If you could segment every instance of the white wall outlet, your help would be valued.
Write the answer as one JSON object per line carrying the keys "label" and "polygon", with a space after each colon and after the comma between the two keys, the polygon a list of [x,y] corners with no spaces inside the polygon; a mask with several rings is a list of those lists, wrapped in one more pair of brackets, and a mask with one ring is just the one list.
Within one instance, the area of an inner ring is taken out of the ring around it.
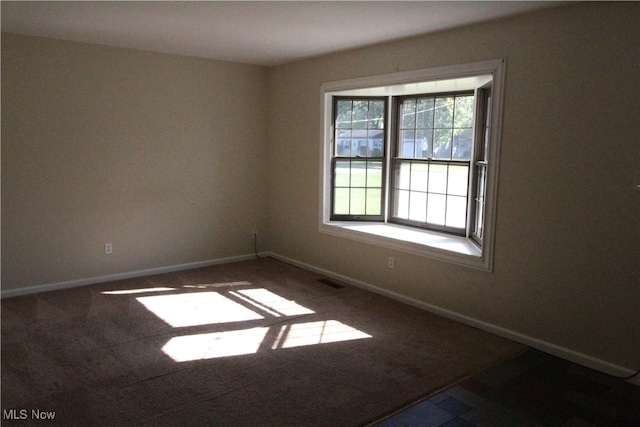
{"label": "white wall outlet", "polygon": [[112,254],[113,250],[113,247],[111,243],[106,243],[104,246],[105,254],[110,255],[108,254]]}
{"label": "white wall outlet", "polygon": [[390,269],[394,269],[395,267],[395,258],[393,257],[389,257],[388,260],[388,268]]}

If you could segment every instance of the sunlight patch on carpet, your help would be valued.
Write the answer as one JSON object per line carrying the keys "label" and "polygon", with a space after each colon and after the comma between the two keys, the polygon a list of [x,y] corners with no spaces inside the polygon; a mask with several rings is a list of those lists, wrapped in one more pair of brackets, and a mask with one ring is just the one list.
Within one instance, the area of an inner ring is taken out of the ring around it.
{"label": "sunlight patch on carpet", "polygon": [[176,362],[182,362],[215,358],[253,354],[257,352],[269,329],[268,327],[258,327],[250,329],[183,336],[173,338],[161,349]]}
{"label": "sunlight patch on carpet", "polygon": [[328,320],[326,321],[321,321],[302,323],[282,326],[275,341],[272,346],[272,349],[283,348],[288,348],[328,343],[354,340],[359,339],[370,338],[372,336],[335,320]]}
{"label": "sunlight patch on carpet", "polygon": [[173,327],[186,327],[202,325],[235,322],[261,319],[265,317],[256,312],[215,292],[196,292],[194,293],[184,293],[172,295],[166,295],[142,297],[137,298],[146,308]]}
{"label": "sunlight patch on carpet", "polygon": [[[161,349],[176,362],[182,362],[218,358],[254,354],[258,352],[262,345],[273,350],[331,343],[369,338],[372,336],[335,320],[328,320],[285,325],[280,327],[277,335],[274,339],[268,335],[270,327],[257,327],[248,329],[220,332],[181,336],[172,338]],[[274,341],[269,345],[270,340]]]}
{"label": "sunlight patch on carpet", "polygon": [[251,289],[229,292],[233,295],[248,303],[268,312],[276,317],[287,316],[292,316],[308,314],[313,314],[313,311],[294,302],[286,299],[266,289],[261,288],[259,289]]}
{"label": "sunlight patch on carpet", "polygon": [[[253,287],[246,289],[230,289],[215,291],[180,292],[169,294],[142,296],[134,298],[141,304],[160,319],[175,328],[186,328],[206,325],[236,323],[227,330],[205,333],[193,334],[176,336],[172,338],[162,347],[162,351],[177,362],[182,362],[254,354],[261,350],[267,351],[371,338],[369,334],[335,320],[304,321],[310,315],[317,315],[314,311],[266,289]],[[209,285],[188,285],[206,288],[222,287],[223,283]],[[151,288],[145,291],[162,291],[179,290],[175,288]],[[288,318],[292,318],[284,323],[280,321],[274,325],[274,318]],[[252,285],[248,282],[236,282],[227,284],[244,286]],[[241,324],[250,321],[254,323]]]}

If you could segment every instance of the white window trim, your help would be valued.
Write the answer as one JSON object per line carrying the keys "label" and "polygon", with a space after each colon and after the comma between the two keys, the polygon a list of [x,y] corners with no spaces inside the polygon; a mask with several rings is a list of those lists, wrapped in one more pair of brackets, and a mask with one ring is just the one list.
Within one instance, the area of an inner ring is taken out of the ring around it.
{"label": "white window trim", "polygon": [[[320,215],[319,232],[327,234],[456,264],[489,272],[493,271],[494,237],[497,208],[498,176],[506,61],[502,59],[493,60],[420,70],[373,76],[325,83],[321,84],[321,118],[320,171]],[[423,87],[438,88],[439,81],[448,80],[453,83],[482,75],[492,75],[492,97],[486,193],[483,246],[479,248],[468,238],[394,224],[371,222],[339,222],[330,220],[331,192],[331,149],[332,97],[339,95],[392,95],[424,92]]]}

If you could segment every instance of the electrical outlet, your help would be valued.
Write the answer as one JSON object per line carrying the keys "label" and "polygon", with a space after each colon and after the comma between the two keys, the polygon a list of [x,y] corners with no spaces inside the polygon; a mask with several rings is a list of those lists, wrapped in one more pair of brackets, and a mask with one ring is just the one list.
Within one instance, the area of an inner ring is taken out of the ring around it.
{"label": "electrical outlet", "polygon": [[254,239],[257,238],[258,233],[257,230],[253,230],[252,235]]}
{"label": "electrical outlet", "polygon": [[388,268],[390,269],[394,269],[395,267],[395,258],[393,257],[389,257],[388,260]]}
{"label": "electrical outlet", "polygon": [[112,244],[110,243],[106,243],[104,246],[105,254],[110,255],[108,254],[112,254],[113,250]]}

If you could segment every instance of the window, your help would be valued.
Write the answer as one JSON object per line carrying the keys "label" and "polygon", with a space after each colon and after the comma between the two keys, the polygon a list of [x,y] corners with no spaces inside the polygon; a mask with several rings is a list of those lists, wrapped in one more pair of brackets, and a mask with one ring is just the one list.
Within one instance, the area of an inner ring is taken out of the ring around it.
{"label": "window", "polygon": [[321,231],[327,233],[487,270],[492,270],[493,238],[497,184],[501,96],[504,80],[504,61],[498,60],[323,84],[323,125]]}
{"label": "window", "polygon": [[389,221],[464,235],[466,230],[470,176],[471,169],[470,165],[473,137],[474,93],[466,93],[413,96],[397,100],[397,126],[393,164],[392,189],[392,210]]}
{"label": "window", "polygon": [[333,180],[332,211],[332,219],[383,220],[383,184],[384,154],[386,98],[371,98],[365,99],[336,97],[334,101],[334,153],[332,161]]}

